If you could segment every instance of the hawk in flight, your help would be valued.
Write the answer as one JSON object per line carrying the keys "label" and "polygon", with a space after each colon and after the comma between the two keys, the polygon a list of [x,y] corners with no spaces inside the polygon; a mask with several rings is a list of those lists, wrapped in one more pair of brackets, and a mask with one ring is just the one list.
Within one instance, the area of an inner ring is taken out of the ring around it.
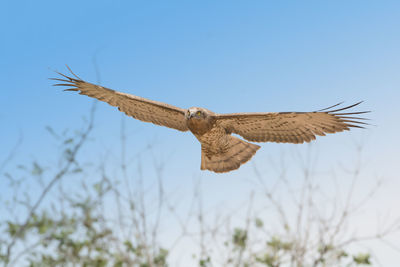
{"label": "hawk in flight", "polygon": [[256,142],[298,143],[309,142],[316,139],[316,135],[323,136],[327,133],[334,133],[348,130],[353,127],[363,128],[365,118],[357,117],[369,111],[351,112],[347,111],[361,103],[361,102],[349,106],[337,108],[341,103],[321,110],[310,112],[286,112],[218,114],[204,108],[194,107],[183,109],[167,104],[124,93],[86,82],[71,72],[74,77],[70,77],[61,73],[62,78],[50,78],[59,82],[54,86],[65,86],[70,87],[64,91],[77,91],[82,94],[105,102],[116,107],[127,115],[139,120],[152,123],[182,131],[191,131],[201,144],[201,170],[208,170],[220,173],[227,172],[237,169],[251,158],[261,146],[247,142],[232,135],[232,133],[242,136],[246,140]]}

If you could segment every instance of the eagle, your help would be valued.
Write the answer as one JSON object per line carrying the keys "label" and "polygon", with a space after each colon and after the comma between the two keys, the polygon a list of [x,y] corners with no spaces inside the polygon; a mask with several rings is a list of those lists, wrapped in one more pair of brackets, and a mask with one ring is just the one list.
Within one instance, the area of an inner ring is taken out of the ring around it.
{"label": "eagle", "polygon": [[[103,101],[123,112],[129,116],[142,121],[175,129],[183,132],[189,131],[197,138],[201,145],[201,170],[207,170],[219,173],[223,173],[238,169],[243,164],[250,160],[261,146],[249,142],[270,142],[299,144],[315,140],[317,136],[323,136],[329,133],[341,132],[353,128],[364,128],[367,119],[359,116],[370,111],[349,112],[350,109],[358,105],[363,101],[347,106],[341,106],[343,102],[320,110],[309,112],[275,112],[218,114],[207,109],[199,107],[184,109],[164,103],[117,91],[98,85],[84,81],[76,75],[68,67],[73,77],[57,72],[61,77],[49,78],[58,82],[53,86],[69,87],[64,91],[76,91],[84,95]],[[232,135],[233,134],[241,136],[244,140]]]}

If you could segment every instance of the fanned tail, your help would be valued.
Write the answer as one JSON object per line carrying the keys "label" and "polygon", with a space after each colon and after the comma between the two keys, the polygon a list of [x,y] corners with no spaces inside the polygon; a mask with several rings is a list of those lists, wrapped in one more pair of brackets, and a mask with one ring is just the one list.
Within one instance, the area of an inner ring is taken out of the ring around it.
{"label": "fanned tail", "polygon": [[218,173],[227,172],[237,169],[243,164],[252,158],[252,157],[260,147],[255,144],[249,143],[233,136],[229,136],[229,140],[228,144],[227,149],[224,153],[213,153],[206,147],[202,145],[201,164],[201,170],[208,170],[213,171]]}

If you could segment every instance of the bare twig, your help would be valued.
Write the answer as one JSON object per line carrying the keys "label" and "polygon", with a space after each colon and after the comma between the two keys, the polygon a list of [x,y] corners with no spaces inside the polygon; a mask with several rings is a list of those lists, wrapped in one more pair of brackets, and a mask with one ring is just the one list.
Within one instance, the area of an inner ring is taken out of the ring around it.
{"label": "bare twig", "polygon": [[2,173],[7,164],[13,159],[19,147],[22,143],[23,139],[23,137],[22,133],[20,133],[16,143],[6,158],[1,162],[0,167],[0,173]]}
{"label": "bare twig", "polygon": [[70,154],[66,160],[66,164],[53,178],[47,185],[42,192],[30,210],[23,224],[19,228],[17,232],[14,236],[11,241],[7,246],[6,255],[6,267],[10,259],[12,250],[18,238],[23,234],[27,227],[29,223],[31,218],[36,211],[39,207],[46,196],[51,190],[56,183],[69,172],[74,165],[76,157],[78,153],[82,146],[86,141],[90,132],[91,132],[93,128],[95,109],[96,106],[94,102],[91,110],[89,122],[87,127],[85,131],[81,135],[79,140],[75,146],[72,149]]}

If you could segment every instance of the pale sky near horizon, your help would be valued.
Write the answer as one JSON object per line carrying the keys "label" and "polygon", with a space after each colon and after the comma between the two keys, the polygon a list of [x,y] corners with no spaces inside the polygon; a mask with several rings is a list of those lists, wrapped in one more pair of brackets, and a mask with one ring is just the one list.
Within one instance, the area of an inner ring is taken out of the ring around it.
{"label": "pale sky near horizon", "polygon": [[[400,90],[400,2],[396,1],[124,1],[21,1],[2,0],[0,4],[0,120],[1,126],[0,163],[22,135],[23,139],[15,160],[51,159],[55,143],[51,141],[45,127],[50,126],[58,131],[79,126],[91,107],[92,99],[54,87],[48,78],[56,76],[53,70],[67,72],[66,63],[81,78],[113,89],[164,102],[184,108],[199,106],[218,112],[313,111],[344,101],[348,104],[364,101],[356,110],[370,110],[371,126],[366,130],[358,130],[317,138],[321,167],[342,161],[347,162],[354,160],[353,143],[363,143],[368,174],[384,177],[387,183],[381,202],[389,209],[398,208],[400,180],[399,140]],[[200,146],[192,135],[126,118],[125,122],[131,139],[129,150],[132,154],[154,141],[158,157],[169,161],[164,173],[173,185],[183,185],[193,176],[204,178],[204,188],[218,200],[232,198],[240,191],[242,178],[252,174],[252,162],[248,163],[235,172],[221,175],[200,171]],[[89,145],[81,157],[95,160],[101,152],[112,150],[118,141],[121,115],[117,110],[103,103],[98,103],[94,134],[96,145]],[[262,144],[262,148],[253,159],[257,165],[263,165],[263,161],[283,150],[292,151],[292,145]],[[382,249],[379,253],[389,264],[395,262],[400,256]],[[6,184],[3,179],[0,183],[0,194],[6,192]],[[232,190],[224,186],[231,182]],[[8,165],[11,170],[15,162]]]}

